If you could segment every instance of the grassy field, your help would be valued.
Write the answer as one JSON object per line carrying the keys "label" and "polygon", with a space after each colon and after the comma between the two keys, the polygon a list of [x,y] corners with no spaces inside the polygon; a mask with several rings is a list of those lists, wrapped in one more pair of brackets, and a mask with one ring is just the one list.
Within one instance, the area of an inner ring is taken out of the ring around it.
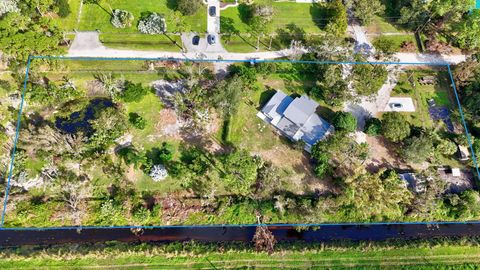
{"label": "grassy field", "polygon": [[196,243],[176,243],[160,246],[117,244],[111,243],[104,245],[88,246],[84,247],[80,246],[73,249],[65,247],[60,249],[50,247],[46,249],[23,248],[12,250],[5,250],[1,253],[0,268],[5,269],[26,269],[51,268],[74,269],[92,268],[165,269],[276,269],[382,269],[476,269],[480,260],[480,247],[476,245],[451,244],[437,245],[401,246],[384,247],[378,246],[374,243],[364,244],[360,247],[355,244],[338,247],[331,247],[327,244],[320,244],[303,247],[308,245],[296,244],[284,245],[272,254],[254,252],[244,244],[223,244],[223,251],[218,251],[219,247],[214,244],[208,246]]}
{"label": "grassy field", "polygon": [[[413,35],[405,34],[400,34],[402,35],[397,35],[381,36],[383,40],[384,39],[385,39],[393,41],[394,44],[396,49],[399,50],[401,49],[401,46],[403,42],[412,42],[416,43],[415,38]],[[416,52],[418,52],[418,48],[416,48]],[[380,38],[378,37],[373,40]]]}
{"label": "grassy field", "polygon": [[[306,33],[312,34],[322,32],[317,23],[321,21],[319,5],[313,4],[303,4],[287,2],[273,2],[272,5],[274,9],[274,14],[270,29],[270,32],[274,32],[278,29],[284,29],[289,24],[294,24],[304,29]],[[233,7],[221,11],[221,16],[225,18],[230,19],[230,23],[241,33],[245,33],[249,32],[249,27],[246,23],[242,21],[241,14],[241,8]]]}
{"label": "grassy field", "polygon": [[68,1],[70,8],[70,13],[67,17],[63,18],[56,18],[54,21],[56,25],[67,31],[72,31],[77,28],[77,20],[79,12],[81,0],[68,0]]}
{"label": "grassy field", "polygon": [[[413,75],[416,85],[415,89],[408,81],[409,74],[401,74],[399,82],[392,92],[392,96],[396,96],[413,97],[417,112],[413,113],[407,113],[410,119],[411,124],[422,127],[433,127],[437,124],[431,120],[428,109],[428,100],[434,99],[437,105],[444,106],[451,109],[452,103],[450,102],[449,93],[451,91],[449,81],[446,72],[441,71],[416,70]],[[421,85],[418,81],[420,78],[425,76],[432,76],[436,78],[437,82],[432,85]]]}
{"label": "grassy field", "polygon": [[[177,30],[174,24],[171,20],[171,16],[174,11],[169,6],[169,1],[165,0],[151,1],[147,0],[137,1],[113,0],[106,2],[101,2],[100,5],[91,4],[87,4],[83,6],[82,14],[79,29],[83,31],[88,30],[99,30],[104,33],[138,33],[136,26],[140,17],[143,12],[156,12],[165,15],[167,24],[168,32],[174,32]],[[120,29],[113,27],[110,22],[110,14],[112,9],[122,9],[130,11],[134,15],[135,19],[130,28]],[[192,31],[205,32],[206,30],[207,16],[206,11],[202,8],[194,15],[185,17],[185,22],[191,27]],[[123,39],[123,37],[119,37],[119,41]]]}
{"label": "grassy field", "polygon": [[157,50],[178,52],[181,51],[182,43],[180,36],[176,35],[156,35],[134,34],[100,34],[100,40],[106,47],[111,48],[119,49],[150,50]]}

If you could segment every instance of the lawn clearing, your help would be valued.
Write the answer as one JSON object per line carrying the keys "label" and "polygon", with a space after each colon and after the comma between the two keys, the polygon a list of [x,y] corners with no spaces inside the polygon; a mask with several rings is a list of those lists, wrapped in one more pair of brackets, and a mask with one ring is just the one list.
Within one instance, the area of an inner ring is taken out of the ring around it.
{"label": "lawn clearing", "polygon": [[[405,34],[401,34],[399,35],[385,35],[381,36],[382,39],[384,39],[392,41],[396,50],[401,51],[401,47],[404,42],[412,42],[416,44],[415,38],[413,35]],[[380,38],[378,37],[376,37],[371,41],[374,42],[374,40]],[[418,48],[416,46],[415,52],[418,52]]]}
{"label": "lawn clearing", "polygon": [[[174,11],[168,7],[168,1],[166,0],[151,1],[147,0],[137,1],[113,0],[106,3],[101,1],[100,5],[92,4],[85,4],[83,7],[79,30],[86,31],[99,30],[104,33],[138,33],[137,28],[136,27],[141,16],[142,12],[156,12],[164,15],[167,23],[167,28],[169,32],[175,32],[178,30],[170,19]],[[131,27],[121,29],[113,27],[110,22],[110,12],[114,9],[121,9],[129,11],[134,15],[135,19]],[[185,23],[190,26],[192,31],[202,32],[206,32],[207,15],[204,9],[200,9],[195,15],[189,16],[185,16]],[[118,40],[122,40],[121,36]]]}
{"label": "lawn clearing", "polygon": [[[430,117],[428,109],[428,100],[433,99],[437,105],[446,107],[449,109],[453,109],[449,94],[451,90],[447,72],[443,71],[421,70],[412,70],[416,87],[412,87],[411,83],[407,80],[412,73],[409,72],[401,74],[397,85],[392,92],[392,96],[407,97],[413,97],[417,112],[411,113],[404,113],[411,117],[409,117],[412,125],[422,127],[433,127],[436,125]],[[433,77],[437,81],[433,84],[420,84],[418,80],[424,77]]]}
{"label": "lawn clearing", "polygon": [[180,52],[182,47],[182,43],[181,39],[179,35],[156,35],[134,34],[124,34],[119,33],[115,34],[100,34],[100,40],[105,47],[116,49],[148,50],[160,50],[165,51]]}
{"label": "lawn clearing", "polygon": [[69,4],[70,9],[70,13],[67,17],[63,18],[59,17],[53,20],[54,24],[63,29],[67,31],[72,31],[78,28],[78,20],[79,10],[81,5],[81,1],[84,1],[82,0],[67,0]]}

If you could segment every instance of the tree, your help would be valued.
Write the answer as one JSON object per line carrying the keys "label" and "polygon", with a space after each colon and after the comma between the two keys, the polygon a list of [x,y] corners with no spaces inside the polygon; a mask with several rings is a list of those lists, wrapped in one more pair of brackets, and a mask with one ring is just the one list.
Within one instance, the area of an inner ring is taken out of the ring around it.
{"label": "tree", "polygon": [[388,38],[384,36],[380,36],[380,37],[375,39],[373,42],[373,46],[380,52],[384,55],[386,56],[390,56],[398,52],[398,48],[393,40]]}
{"label": "tree", "polygon": [[149,90],[148,88],[142,86],[142,84],[140,83],[135,84],[129,81],[125,82],[124,90],[120,95],[121,99],[126,102],[138,102],[142,100],[144,96],[148,94]]}
{"label": "tree", "polygon": [[333,126],[338,130],[343,131],[350,133],[355,131],[357,127],[357,120],[353,115],[353,114],[349,112],[345,112],[340,111],[336,112],[332,122]]}
{"label": "tree", "polygon": [[457,151],[457,145],[453,142],[447,139],[443,139],[436,145],[435,150],[438,153],[445,156],[450,156],[454,155]]}
{"label": "tree", "polygon": [[161,14],[155,13],[151,13],[146,16],[142,17],[139,22],[137,27],[140,32],[146,34],[163,34],[167,31],[167,27],[165,19],[163,15]]}
{"label": "tree", "polygon": [[259,33],[265,32],[267,28],[269,23],[271,22],[274,15],[274,10],[272,6],[270,5],[262,4],[258,4],[256,3],[250,6],[251,12],[251,17],[248,21],[249,24],[254,32]]}
{"label": "tree", "polygon": [[451,36],[454,41],[460,48],[470,50],[475,50],[480,48],[480,10],[472,10],[472,13],[465,16],[466,18],[457,23],[452,26],[452,31]]}
{"label": "tree", "polygon": [[89,138],[90,144],[93,149],[100,151],[104,150],[118,138],[123,134],[127,127],[127,122],[126,118],[123,113],[116,108],[110,107],[100,111],[98,116],[96,119],[89,121],[92,127],[95,131],[94,135]]}
{"label": "tree", "polygon": [[168,172],[164,165],[162,164],[158,164],[153,166],[149,175],[154,181],[159,181],[163,180],[168,176]]}
{"label": "tree", "polygon": [[176,0],[176,9],[182,13],[184,15],[192,15],[196,13],[202,6],[203,8],[202,0]]}
{"label": "tree", "polygon": [[369,25],[372,21],[375,15],[381,14],[385,11],[385,7],[381,2],[380,0],[355,0],[354,3],[353,7],[354,11],[354,15],[359,19],[360,19],[363,25]]}
{"label": "tree", "polygon": [[224,171],[224,175],[223,180],[227,189],[235,194],[242,195],[244,196],[250,193],[250,191],[257,179],[257,171],[259,167],[260,163],[260,159],[257,157],[252,157],[247,151],[243,150],[238,150],[226,155],[222,157]]}
{"label": "tree", "polygon": [[319,71],[323,75],[317,74],[319,77],[318,81],[319,83],[319,87],[314,87],[311,91],[311,93],[314,97],[323,99],[328,105],[333,106],[342,106],[343,102],[351,98],[351,95],[348,86],[347,82],[344,80],[338,80],[338,78],[342,77],[342,67],[339,65],[326,65],[325,70]]}
{"label": "tree", "polygon": [[11,12],[4,15],[0,21],[0,49],[11,61],[15,60],[19,62],[26,62],[29,55],[61,55],[65,49],[58,45],[63,39],[63,35],[57,26],[56,27],[52,21],[45,18],[34,19],[16,12]]}
{"label": "tree", "polygon": [[129,121],[135,128],[143,130],[145,128],[146,124],[146,120],[141,116],[137,113],[135,113],[131,112],[130,114],[129,112]]}
{"label": "tree", "polygon": [[478,192],[474,190],[466,190],[459,195],[457,194],[450,194],[446,196],[445,203],[448,210],[448,217],[452,218],[455,220],[473,220],[477,219],[480,215],[480,205],[479,207],[480,200],[480,196]]}
{"label": "tree", "polygon": [[237,76],[235,76],[230,79],[220,81],[216,86],[214,90],[213,103],[215,107],[220,111],[225,118],[231,117],[236,114],[240,102],[243,96],[245,85],[243,81]]}
{"label": "tree", "polygon": [[382,123],[380,119],[372,117],[366,120],[364,132],[369,135],[372,136],[376,136],[381,134],[382,132]]}
{"label": "tree", "polygon": [[158,158],[161,163],[162,161],[162,164],[166,164],[173,159],[173,158],[175,151],[175,147],[171,144],[163,141],[162,146],[158,153]]}
{"label": "tree", "polygon": [[388,73],[384,65],[375,65],[365,64],[363,65],[354,65],[353,70],[353,85],[355,90],[358,95],[365,96],[371,96],[377,93],[387,79]]}
{"label": "tree", "polygon": [[432,156],[434,150],[433,143],[430,137],[423,134],[422,135],[409,138],[405,140],[403,146],[400,151],[400,153],[404,159],[412,163],[421,163],[425,162],[428,158]]}
{"label": "tree", "polygon": [[454,74],[455,81],[459,88],[460,87],[464,87],[470,84],[474,79],[475,81],[475,76],[480,73],[480,64],[477,58],[475,57],[468,57],[465,61],[460,63],[454,67],[453,76]]}
{"label": "tree", "polygon": [[345,220],[370,221],[398,220],[402,218],[410,202],[413,197],[397,174],[393,171],[388,171],[382,170],[375,174],[371,174],[365,171],[360,172],[352,177],[348,177],[345,181],[346,188],[344,193],[338,200],[340,210],[338,212],[343,216]]}
{"label": "tree", "polygon": [[320,178],[323,178],[331,169],[331,167],[329,163],[330,158],[328,154],[326,153],[321,153],[315,156],[315,164],[314,171],[316,176]]}
{"label": "tree", "polygon": [[346,9],[341,0],[334,0],[328,4],[327,8],[328,18],[328,22],[325,28],[326,31],[334,35],[339,37],[343,36],[348,27],[347,13]]}
{"label": "tree", "polygon": [[388,112],[383,115],[382,124],[383,122],[382,130],[382,134],[388,139],[394,142],[399,142],[406,138],[410,135],[411,130],[410,125],[406,119],[405,116],[397,112]]}
{"label": "tree", "polygon": [[111,24],[116,28],[121,28],[130,27],[134,19],[134,17],[132,13],[126,10],[115,9],[114,11],[113,9],[111,20]]}
{"label": "tree", "polygon": [[57,12],[60,17],[64,18],[68,17],[68,16],[71,12],[70,6],[68,0],[56,0],[55,4],[58,8],[58,12]]}

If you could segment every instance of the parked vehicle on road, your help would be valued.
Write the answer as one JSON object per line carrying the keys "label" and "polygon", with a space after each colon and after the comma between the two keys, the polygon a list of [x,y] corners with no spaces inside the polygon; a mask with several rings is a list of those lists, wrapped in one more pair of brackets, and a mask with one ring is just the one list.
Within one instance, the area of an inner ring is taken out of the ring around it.
{"label": "parked vehicle on road", "polygon": [[197,35],[193,37],[192,40],[192,44],[194,45],[198,45],[200,40],[200,37]]}
{"label": "parked vehicle on road", "polygon": [[209,36],[208,34],[207,40],[210,45],[212,45],[216,43],[216,39],[215,35],[211,34]]}
{"label": "parked vehicle on road", "polygon": [[210,6],[209,9],[209,15],[213,17],[216,16],[216,7],[214,6]]}

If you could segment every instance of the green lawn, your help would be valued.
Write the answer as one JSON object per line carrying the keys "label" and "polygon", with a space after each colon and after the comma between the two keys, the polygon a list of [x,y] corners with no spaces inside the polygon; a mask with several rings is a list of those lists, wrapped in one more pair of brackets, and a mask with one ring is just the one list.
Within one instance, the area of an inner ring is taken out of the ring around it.
{"label": "green lawn", "polygon": [[[410,74],[401,74],[399,82],[392,92],[392,96],[408,96],[413,98],[417,111],[413,113],[407,113],[412,125],[423,127],[433,127],[437,124],[431,120],[428,109],[428,100],[434,99],[436,103],[441,106],[445,106],[448,108],[452,108],[452,103],[450,102],[449,93],[451,90],[449,80],[445,71],[415,70],[413,75],[416,85],[415,89],[407,80]],[[430,85],[421,85],[418,81],[420,78],[425,76],[433,76],[437,79],[437,83]]]}
{"label": "green lawn", "polygon": [[418,245],[422,247],[377,247],[375,243],[361,247],[346,245],[336,248],[325,244],[304,248],[302,244],[294,243],[282,247],[272,254],[252,251],[252,248],[240,243],[235,245],[231,244],[222,244],[223,251],[219,251],[218,245],[213,244],[209,246],[196,243],[175,243],[167,245],[160,245],[156,247],[144,244],[137,246],[133,245],[109,243],[104,245],[80,246],[72,250],[69,246],[59,249],[52,247],[41,249],[35,247],[6,250],[1,253],[0,268],[5,269],[27,269],[50,268],[75,269],[88,268],[169,269],[342,269],[476,269],[480,260],[480,246],[466,244]]}
{"label": "green lawn", "polygon": [[120,34],[100,34],[100,40],[105,46],[109,48],[124,49],[147,50],[157,50],[178,52],[181,51],[182,43],[180,36],[176,35],[156,35],[134,34]]}
{"label": "green lawn", "polygon": [[373,20],[370,25],[366,26],[367,33],[376,33],[380,34],[387,33],[402,33],[406,32],[404,31],[397,26],[396,26],[384,17],[375,15]]}
{"label": "green lawn", "polygon": [[[319,5],[301,3],[283,2],[273,2],[272,5],[274,8],[274,14],[270,29],[270,32],[274,32],[278,29],[284,29],[289,24],[293,23],[302,28],[308,33],[322,33],[321,29],[317,26],[317,22],[321,21]],[[235,29],[243,33],[247,33],[249,26],[241,20],[241,15],[238,7],[233,7],[221,11],[221,17],[228,18],[231,20],[228,24],[234,25]]]}
{"label": "green lawn", "polygon": [[[382,39],[385,39],[393,41],[394,44],[396,49],[399,50],[401,49],[401,46],[403,42],[413,42],[416,44],[415,38],[413,34],[411,35],[406,34],[403,34],[399,35],[385,35],[381,36]],[[378,37],[373,40],[380,38],[380,37]],[[416,51],[418,52],[418,47]]]}
{"label": "green lawn", "polygon": [[[82,14],[79,29],[83,31],[88,30],[99,30],[104,33],[138,33],[136,26],[140,17],[143,12],[156,12],[165,15],[167,24],[168,32],[174,32],[177,30],[170,17],[174,11],[168,7],[169,0],[158,0],[154,1],[146,0],[137,1],[117,0],[111,0],[107,2],[102,1],[100,5],[91,4],[87,4],[83,6]],[[122,9],[130,11],[134,15],[135,19],[131,27],[120,29],[113,27],[110,22],[110,13],[112,9]],[[185,17],[185,22],[190,26],[193,31],[206,32],[207,15],[206,11],[203,7],[194,15]],[[119,37],[119,40],[123,40],[123,37]]]}
{"label": "green lawn", "polygon": [[54,21],[55,24],[63,29],[67,31],[72,31],[77,28],[77,19],[79,11],[81,0],[68,0],[68,1],[70,8],[70,14],[65,18],[56,18]]}

